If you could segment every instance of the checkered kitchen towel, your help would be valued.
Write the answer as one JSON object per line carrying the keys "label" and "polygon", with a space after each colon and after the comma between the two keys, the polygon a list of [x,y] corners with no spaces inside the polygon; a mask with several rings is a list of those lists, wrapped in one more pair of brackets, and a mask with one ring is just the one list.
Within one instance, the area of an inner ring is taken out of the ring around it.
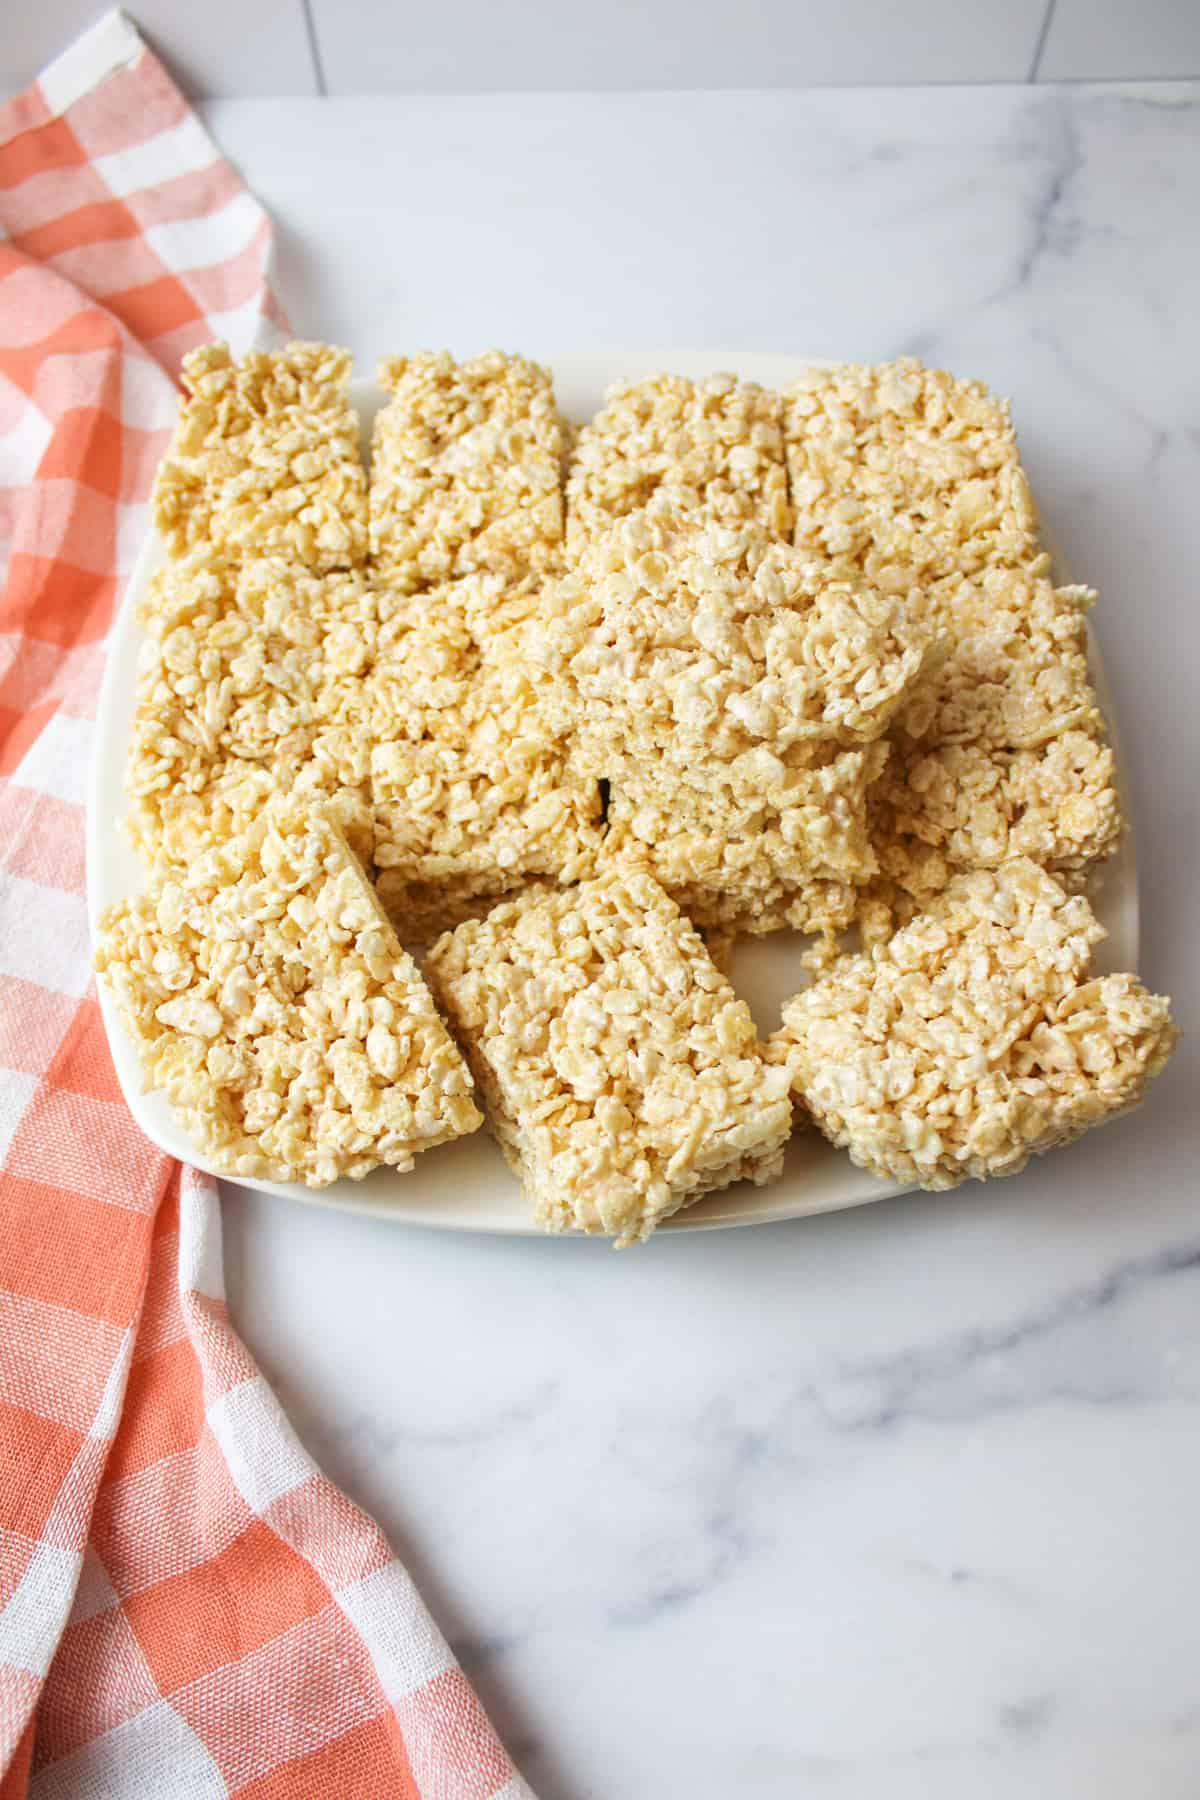
{"label": "checkered kitchen towel", "polygon": [[0,1800],[147,1800],[205,1797],[529,1800],[453,1658],[377,1528],[326,1480],[302,1450],[228,1320],[222,1289],[218,1204],[213,1183],[168,1161],[141,1137],[121,1103],[92,988],[84,892],[82,796],[107,630],[147,519],[151,479],[174,418],[173,373],[187,348],[222,335],[239,351],[268,340],[281,325],[268,285],[271,225],[126,19],[112,13],[0,114],[0,534],[8,564],[0,611]]}

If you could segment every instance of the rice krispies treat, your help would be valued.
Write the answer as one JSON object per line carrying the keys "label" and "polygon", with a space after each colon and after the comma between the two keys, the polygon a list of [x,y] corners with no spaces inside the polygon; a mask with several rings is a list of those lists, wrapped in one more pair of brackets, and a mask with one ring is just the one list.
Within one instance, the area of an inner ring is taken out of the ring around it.
{"label": "rice krispies treat", "polygon": [[1086,617],[1097,598],[1093,590],[1081,586],[1055,587],[1046,575],[1047,558],[1025,569],[989,569],[973,579],[953,577],[909,598],[941,638],[944,649],[903,703],[896,725],[902,734],[932,747],[959,742],[1010,750],[1038,748],[1068,730],[1102,731],[1103,725],[1089,677]]}
{"label": "rice krispies treat", "polygon": [[576,569],[546,590],[544,640],[564,725],[570,724],[581,764],[601,776],[617,779],[623,759],[645,768],[665,755],[694,771],[729,764],[764,745],[780,755],[877,740],[930,663],[935,638],[898,598],[827,579],[794,550],[771,542],[757,527],[687,529],[678,519],[642,513],[621,522],[586,552]]}
{"label": "rice krispies treat", "polygon": [[484,569],[515,579],[553,565],[561,553],[563,522],[561,480],[566,443],[549,373],[534,362],[494,350],[460,365],[445,351],[382,360],[377,379],[393,397],[375,419],[370,490],[370,532],[373,566],[380,579],[404,591],[418,591]]}
{"label": "rice krispies treat", "polygon": [[714,966],[699,935],[652,879],[631,872],[593,879],[572,890],[532,889],[440,939],[427,958],[428,978],[463,1045],[487,1101],[490,1124],[545,1229],[609,1233],[622,1247],[649,1236],[657,1224],[704,1193],[746,1177],[761,1183],[778,1176],[792,1119],[786,1070],[765,1067],[749,1010]]}
{"label": "rice krispies treat", "polygon": [[360,854],[369,858],[374,844],[369,791],[369,746],[362,728],[364,675],[373,660],[378,629],[377,599],[360,575],[348,572],[319,577],[275,557],[235,564],[203,547],[157,571],[139,618],[148,635],[142,648],[126,778],[131,807],[128,829],[147,867],[182,863],[251,823],[266,797],[278,787],[326,798]]}
{"label": "rice krispies treat", "polygon": [[236,364],[226,344],[216,343],[191,352],[183,360],[183,382],[187,393],[172,442],[158,473],[154,494],[155,523],[171,554],[180,555],[202,543],[232,556],[281,555],[316,571],[355,566],[365,559],[367,544],[367,482],[360,451],[358,420],[345,394],[352,366],[349,352],[318,343],[293,343],[277,353],[250,353]]}
{"label": "rice krispies treat", "polygon": [[[807,932],[831,934],[845,930],[855,915],[858,887],[850,876],[836,877],[806,869],[778,823],[764,812],[744,831],[731,830],[726,822],[691,818],[671,803],[671,798],[634,800],[616,789],[610,797],[606,829],[597,860],[600,871],[639,871],[653,876],[700,929],[718,929],[730,935],[758,935],[788,927]],[[864,882],[876,867],[869,848],[864,847],[861,878]]]}
{"label": "rice krispies treat", "polygon": [[375,861],[379,894],[404,941],[425,942],[533,876],[572,882],[591,872],[600,834],[600,785],[575,767],[563,736],[548,723],[542,708],[544,680],[526,646],[539,627],[536,583],[509,586],[494,576],[475,576],[407,601],[395,601],[381,630],[378,657],[367,685]]}
{"label": "rice krispies treat", "polygon": [[610,386],[603,409],[579,433],[569,462],[567,478],[567,544],[573,556],[628,514],[669,497],[669,506],[701,522],[754,522],[771,537],[785,541],[791,528],[780,399],[754,384],[739,384],[732,374],[718,374],[699,383],[669,374]]}
{"label": "rice krispies treat", "polygon": [[1111,855],[1120,840],[1122,821],[1112,749],[1087,731],[1069,730],[1034,750],[1007,751],[954,743],[933,750],[897,744],[871,797],[873,843],[885,871],[916,893],[936,891],[939,857],[950,868],[992,867],[1023,854],[1056,873],[1084,872]]}
{"label": "rice krispies treat", "polygon": [[883,868],[917,894],[937,892],[955,867],[990,866],[1023,853],[1055,871],[1080,875],[1115,851],[1122,827],[1113,756],[1088,675],[1085,617],[1095,595],[1085,588],[1053,588],[1042,559],[1028,570],[990,570],[970,580],[955,578],[927,590],[925,604],[947,647],[944,658],[919,684],[898,715],[890,761],[872,797],[873,840]]}
{"label": "rice krispies treat", "polygon": [[956,878],[931,908],[869,953],[840,957],[829,972],[787,1004],[775,1045],[783,1045],[794,1088],[824,1133],[859,1165],[888,1180],[935,1189],[955,1186],[965,1179],[1016,1173],[1029,1158],[1138,1103],[1149,1080],[1163,1068],[1177,1037],[1165,999],[1149,994],[1131,974],[1085,979],[1092,948],[1103,933],[1083,896],[1071,896],[1026,858],[992,871],[976,871]]}
{"label": "rice krispies treat", "polygon": [[352,854],[330,819],[281,797],[271,802],[248,831],[201,855],[191,868],[110,910],[102,922],[96,964],[136,1042],[147,1085],[165,1092],[200,1151],[222,1171],[321,1186],[344,1176],[358,1179],[381,1163],[406,1171],[417,1152],[476,1129],[482,1120],[471,1098],[472,1081],[411,958],[400,948]]}
{"label": "rice krispies treat", "polygon": [[1036,513],[1019,459],[1008,407],[978,382],[964,381],[908,358],[875,366],[844,364],[810,370],[783,394],[795,544],[818,560],[896,593],[953,575],[972,575],[991,565],[1026,563],[1038,553]]}
{"label": "rice krispies treat", "polygon": [[[735,869],[770,868],[772,881],[798,887],[815,877],[861,882],[875,873],[876,864],[869,837],[867,793],[888,750],[884,745],[834,754],[819,765],[788,768],[766,751],[749,753],[734,764],[734,781],[726,781],[719,767],[706,788],[702,779],[694,786],[665,759],[611,785],[602,861],[617,855],[623,828],[669,862],[677,856],[680,874],[690,874],[690,885],[741,888]],[[677,883],[663,880],[671,892]]]}

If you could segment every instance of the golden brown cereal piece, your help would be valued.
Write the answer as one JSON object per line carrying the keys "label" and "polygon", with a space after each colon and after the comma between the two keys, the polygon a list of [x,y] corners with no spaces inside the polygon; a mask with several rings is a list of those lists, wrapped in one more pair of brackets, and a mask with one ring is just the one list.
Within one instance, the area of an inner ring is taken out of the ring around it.
{"label": "golden brown cereal piece", "polygon": [[706,786],[709,769],[727,770],[746,754],[826,756],[832,748],[871,743],[882,734],[929,664],[934,637],[897,598],[826,579],[791,548],[773,543],[756,527],[688,529],[676,519],[642,513],[619,523],[584,555],[577,568],[547,590],[545,646],[563,719],[571,723],[580,762],[593,773],[616,781],[629,766],[655,769],[666,755]]}
{"label": "golden brown cereal piece", "polygon": [[608,875],[570,890],[533,889],[440,939],[428,957],[429,980],[464,1046],[487,1102],[490,1122],[543,1227],[612,1234],[621,1247],[647,1237],[659,1222],[707,1192],[745,1177],[760,1183],[778,1176],[791,1121],[786,1069],[765,1066],[749,1010],[715,968],[699,935],[652,879],[633,873]]}
{"label": "golden brown cereal piece", "polygon": [[362,729],[363,677],[373,659],[378,627],[375,597],[357,573],[337,573],[321,578],[275,557],[235,564],[202,548],[163,566],[154,578],[140,617],[148,635],[142,650],[126,780],[132,804],[129,829],[147,866],[181,864],[252,823],[266,797],[278,787],[327,800],[358,852],[369,858],[373,841],[368,782],[370,749]]}
{"label": "golden brown cereal piece", "polygon": [[483,904],[537,876],[571,882],[592,871],[600,824],[600,786],[573,766],[562,734],[548,723],[542,708],[543,681],[526,644],[538,627],[536,588],[530,582],[514,589],[495,576],[475,576],[407,601],[395,602],[383,625],[375,668],[368,682],[369,763],[375,827],[374,855],[380,896],[404,942],[420,943],[479,911]]}
{"label": "golden brown cereal piece", "polygon": [[795,545],[842,573],[857,574],[885,591],[899,593],[954,575],[972,575],[994,565],[1027,563],[1038,554],[1036,514],[1019,460],[1008,408],[980,383],[962,381],[910,358],[874,366],[844,364],[812,369],[783,395]]}
{"label": "golden brown cereal piece", "polygon": [[352,362],[348,352],[317,343],[294,343],[277,353],[251,353],[235,364],[227,345],[218,343],[193,351],[183,359],[183,379],[187,395],[171,445],[157,476],[154,499],[155,523],[172,556],[201,545],[233,557],[279,555],[318,572],[355,566],[364,560],[367,546],[367,485],[360,452],[358,420],[345,395]]}
{"label": "golden brown cereal piece", "polygon": [[867,953],[840,957],[826,974],[788,1003],[776,1042],[784,1047],[794,1089],[830,1141],[848,1150],[855,1163],[888,1180],[936,1189],[1021,1169],[1029,1158],[1136,1104],[1167,1060],[1176,1038],[1165,999],[1149,994],[1131,974],[1085,979],[1092,948],[1104,934],[1083,896],[1071,896],[1026,858],[956,877],[938,899],[887,942],[876,942]]}
{"label": "golden brown cereal piece", "polygon": [[561,481],[565,438],[548,371],[529,361],[494,350],[460,365],[446,352],[385,359],[379,366],[379,381],[393,397],[375,419],[370,494],[371,545],[374,569],[381,579],[407,593],[433,587],[478,571],[493,571],[513,580],[551,566],[560,554],[563,532]]}
{"label": "golden brown cereal piece", "polygon": [[411,958],[400,948],[349,848],[327,816],[277,797],[247,831],[198,857],[193,865],[109,911],[102,923],[96,963],[135,1040],[148,1086],[163,1090],[203,1155],[224,1172],[322,1186],[342,1177],[360,1178],[381,1163],[406,1171],[417,1152],[476,1129],[482,1120],[471,1099],[472,1081]]}
{"label": "golden brown cereal piece", "polygon": [[628,514],[666,500],[670,508],[702,523],[755,523],[770,537],[785,541],[791,528],[779,397],[752,384],[739,384],[733,375],[722,374],[697,382],[667,375],[610,386],[604,408],[579,434],[567,472],[567,543],[572,555]]}

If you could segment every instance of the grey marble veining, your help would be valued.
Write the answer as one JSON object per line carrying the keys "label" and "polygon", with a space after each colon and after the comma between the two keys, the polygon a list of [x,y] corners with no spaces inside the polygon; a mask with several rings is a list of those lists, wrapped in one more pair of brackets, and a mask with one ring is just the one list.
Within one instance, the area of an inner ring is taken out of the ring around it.
{"label": "grey marble veining", "polygon": [[1200,1189],[1195,1125],[1200,631],[1194,525],[1199,477],[1200,88],[1008,89],[216,104],[209,123],[281,223],[282,276],[297,328],[346,340],[365,356],[408,345],[555,347],[675,343],[873,358],[911,350],[1009,392],[1040,503],[1074,573],[1102,591],[1098,622],[1132,773],[1143,884],[1143,977],[1173,992],[1188,1038],[1145,1109],[1008,1182],[784,1226],[664,1240],[618,1258],[600,1244],[444,1237],[231,1192],[225,1209],[231,1306],[311,1450],[391,1533],[542,1800],[764,1800],[827,1795],[859,1800],[1192,1800],[1200,1785]]}

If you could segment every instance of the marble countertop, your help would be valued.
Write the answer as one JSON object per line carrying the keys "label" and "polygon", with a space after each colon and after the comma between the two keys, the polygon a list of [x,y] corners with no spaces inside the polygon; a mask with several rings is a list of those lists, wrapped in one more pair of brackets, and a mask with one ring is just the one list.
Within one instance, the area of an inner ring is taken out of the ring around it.
{"label": "marble countertop", "polygon": [[1101,588],[1098,622],[1132,766],[1144,887],[1143,978],[1174,993],[1188,1038],[1144,1110],[1005,1183],[786,1226],[665,1238],[619,1258],[598,1242],[471,1238],[405,1230],[230,1190],[224,1213],[233,1313],[312,1451],[392,1535],[541,1800],[758,1800],[833,1795],[859,1800],[1194,1800],[1200,1775],[1200,1229],[1195,1134],[1200,620],[1193,549],[1199,475],[1200,87],[1154,87],[226,102],[205,108],[210,126],[280,223],[280,282],[300,332],[347,341],[365,358],[403,347],[722,346],[871,359],[912,351],[1009,392],[1046,519],[1078,577]]}

